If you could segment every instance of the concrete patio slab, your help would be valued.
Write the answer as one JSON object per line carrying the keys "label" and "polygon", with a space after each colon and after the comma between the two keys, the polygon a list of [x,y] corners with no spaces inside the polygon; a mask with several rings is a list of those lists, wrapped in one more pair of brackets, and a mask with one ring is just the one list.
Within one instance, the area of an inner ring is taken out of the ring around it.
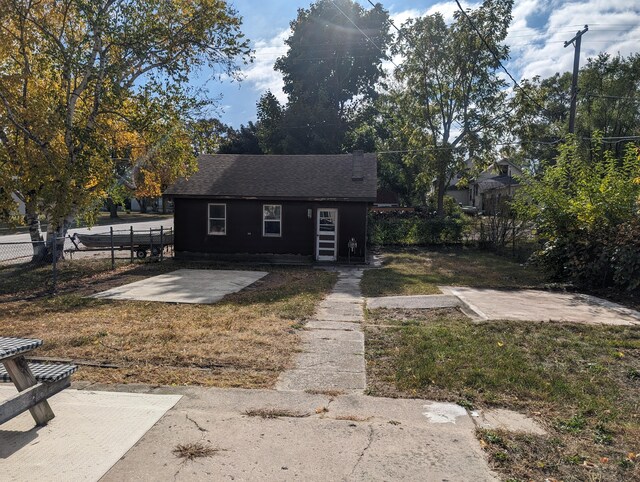
{"label": "concrete patio slab", "polygon": [[460,306],[461,302],[459,298],[455,296],[445,295],[418,295],[414,296],[391,296],[371,298],[367,298],[367,309],[387,308],[392,309],[423,309],[446,308],[451,308]]}
{"label": "concrete patio slab", "polygon": [[[159,395],[86,391],[68,389],[49,399],[56,417],[44,427],[36,427],[30,414],[26,412],[0,426],[0,462],[3,481],[49,481],[53,480],[76,481],[97,481],[172,407],[179,401],[182,395]],[[0,401],[16,394],[13,386],[0,386]]]}
{"label": "concrete patio slab", "polygon": [[[192,481],[227,480],[305,480],[314,481],[337,480],[370,481],[374,480],[469,481],[488,481],[499,480],[489,468],[484,454],[474,434],[475,426],[467,414],[457,418],[454,423],[433,423],[423,414],[430,403],[423,400],[402,400],[350,395],[334,397],[297,392],[280,392],[267,390],[211,389],[178,389],[186,396],[168,413],[104,477],[103,482],[162,480]],[[176,457],[172,452],[176,445],[199,442],[218,450],[214,455],[189,462]],[[296,413],[303,416],[268,419],[247,415],[247,411],[261,408]]]}
{"label": "concrete patio slab", "polygon": [[617,304],[596,297],[580,294],[544,291],[538,290],[501,290],[460,287],[445,287],[453,294],[458,297],[481,318],[487,320],[496,320],[505,319],[512,320],[570,322],[593,324],[620,325],[640,325],[640,313]]}
{"label": "concrete patio slab", "polygon": [[255,271],[221,270],[204,270],[182,269],[118,287],[94,295],[91,297],[102,299],[153,301],[179,303],[210,304],[220,301],[225,295],[239,291],[267,275],[267,272]]}

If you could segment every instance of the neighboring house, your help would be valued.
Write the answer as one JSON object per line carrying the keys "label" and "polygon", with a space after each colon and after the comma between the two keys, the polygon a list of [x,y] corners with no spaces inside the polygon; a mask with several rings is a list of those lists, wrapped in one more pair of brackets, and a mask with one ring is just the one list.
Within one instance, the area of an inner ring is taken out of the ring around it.
{"label": "neighboring house", "polygon": [[163,205],[165,201],[162,197],[154,197],[146,200],[146,208],[142,207],[139,200],[135,198],[130,198],[130,210],[133,211],[142,213],[145,212],[163,212]]}
{"label": "neighboring house", "polygon": [[341,155],[201,155],[198,159],[198,171],[187,179],[181,179],[166,190],[165,195],[174,201],[175,252],[177,256],[188,257],[225,256],[243,254],[252,257],[293,255],[319,261],[332,261],[349,258],[365,260],[366,254],[367,210],[376,199],[377,170],[375,154],[358,153]]}
{"label": "neighboring house", "polygon": [[464,206],[472,206],[485,214],[495,214],[503,199],[511,199],[520,186],[518,180],[523,171],[509,160],[503,159],[493,164],[478,175],[475,179],[471,179],[466,183],[461,182],[462,176],[458,175],[454,177],[447,189],[447,194]]}

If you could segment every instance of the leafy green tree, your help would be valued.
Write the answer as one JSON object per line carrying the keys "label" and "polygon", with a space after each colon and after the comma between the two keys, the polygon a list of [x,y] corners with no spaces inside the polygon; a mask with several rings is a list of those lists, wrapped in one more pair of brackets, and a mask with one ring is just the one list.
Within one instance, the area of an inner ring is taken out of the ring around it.
{"label": "leafy green tree", "polygon": [[[233,76],[237,74],[237,61],[247,60],[251,52],[240,30],[241,21],[236,12],[222,0],[170,0],[102,0],[90,2],[71,0],[43,0],[39,2],[25,2],[21,0],[0,0],[0,143],[0,157],[7,172],[1,176],[2,192],[14,192],[25,201],[34,248],[43,239],[39,225],[40,215],[48,218],[50,234],[64,235],[72,219],[93,206],[113,184],[115,172],[111,155],[113,126],[128,116],[140,90],[148,87],[157,93],[178,91],[187,94],[186,84],[191,73],[198,68],[207,67]],[[151,163],[158,149],[148,149],[144,159]],[[161,139],[173,133],[168,127]],[[180,156],[175,162],[183,163]]]}
{"label": "leafy green tree", "polygon": [[191,139],[194,154],[197,156],[203,154],[212,154],[217,152],[221,144],[223,138],[228,134],[229,128],[218,119],[212,118],[203,118],[192,121],[188,123],[188,128]]}
{"label": "leafy green tree", "polygon": [[342,118],[349,102],[357,95],[368,96],[373,95],[376,83],[382,74],[382,60],[386,57],[385,52],[390,36],[388,32],[388,14],[379,3],[370,10],[366,10],[353,0],[319,0],[307,9],[299,9],[297,18],[291,22],[292,34],[285,42],[289,48],[288,52],[276,61],[275,68],[284,75],[284,92],[288,94],[290,102],[322,102],[333,106]]}
{"label": "leafy green tree", "polygon": [[388,29],[388,14],[379,3],[368,11],[352,0],[319,0],[306,9],[299,9],[297,18],[291,22],[292,35],[285,41],[289,48],[285,55],[276,61],[275,69],[282,73],[284,80],[284,91],[288,96],[288,104],[283,107],[278,105],[274,97],[268,93],[261,100],[258,107],[262,126],[261,143],[264,151],[296,154],[311,153],[339,153],[344,143],[345,134],[350,128],[349,114],[353,104],[374,97],[376,84],[383,74],[382,64],[390,37]]}
{"label": "leafy green tree", "polygon": [[559,156],[555,162],[546,162],[541,174],[537,176],[529,174],[524,177],[514,205],[520,214],[533,221],[539,234],[547,242],[544,248],[536,258],[559,279],[567,279],[579,285],[593,288],[613,285],[634,290],[640,286],[640,239],[634,239],[629,233],[640,233],[640,152],[637,146],[628,146],[622,160],[617,159],[613,150],[603,148],[600,134],[596,132],[590,155],[583,152],[579,142],[573,139],[559,146]]}
{"label": "leafy green tree", "polygon": [[[588,155],[592,145],[590,140],[594,132],[598,131],[606,138],[619,138],[605,144],[606,148],[613,151],[616,157],[623,158],[626,143],[633,141],[620,138],[640,135],[640,54],[633,54],[626,58],[601,53],[598,57],[589,59],[586,65],[580,69],[576,125],[576,136],[582,150]],[[522,82],[522,90],[517,91],[512,100],[513,114],[509,124],[509,130],[521,144],[515,155],[528,164],[555,159],[559,152],[559,145],[567,137],[571,84],[571,74],[567,72],[544,79],[537,77]]]}
{"label": "leafy green tree", "polygon": [[[412,104],[406,109],[403,103],[409,96],[401,96],[392,90],[378,100],[378,106],[382,120],[381,124],[386,132],[376,140],[376,149],[378,153],[378,167],[379,181],[382,187],[388,188],[399,194],[402,202],[409,206],[422,206],[426,204],[426,198],[433,179],[433,169],[430,163],[431,159],[421,140],[416,138],[409,129],[413,129],[413,113]],[[415,153],[410,151],[418,149]]]}
{"label": "leafy green tree", "polygon": [[[589,59],[587,64],[581,71],[579,79],[580,85],[580,108],[578,112],[576,132],[578,136],[589,138],[597,131],[607,138],[616,138],[640,135],[640,54],[636,53],[624,58],[619,55],[600,54],[597,58]],[[605,145],[619,158],[623,157],[626,151],[625,146],[628,142],[618,142],[614,141]]]}
{"label": "leafy green tree", "polygon": [[222,141],[218,150],[219,153],[226,154],[264,154],[259,143],[258,132],[258,128],[253,122],[249,122],[246,126],[242,125],[236,130],[229,128],[227,135]]}
{"label": "leafy green tree", "polygon": [[[416,180],[422,190],[430,189],[431,180],[435,179],[438,214],[444,215],[444,196],[448,181],[460,167],[464,156],[476,157],[481,153],[489,153],[502,127],[504,117],[505,83],[498,75],[499,60],[507,60],[508,48],[500,43],[506,36],[511,17],[512,0],[485,0],[478,9],[467,12],[469,18],[458,11],[449,25],[439,13],[415,19],[411,19],[402,26],[401,33],[392,47],[392,52],[402,57],[403,61],[394,72],[396,83],[389,88],[385,98],[387,120],[394,134],[403,138],[409,152],[402,156],[402,162],[421,172]],[[473,27],[472,22],[492,49],[487,47]]]}
{"label": "leafy green tree", "polygon": [[528,165],[532,171],[537,171],[541,160],[554,160],[558,155],[560,142],[566,136],[568,129],[571,83],[571,74],[567,72],[562,75],[556,74],[546,79],[535,77],[530,80],[524,79],[521,83],[522,89],[517,89],[511,101],[512,108],[512,115],[508,122],[510,132],[520,144],[513,150],[511,157],[522,165]]}
{"label": "leafy green tree", "polygon": [[258,130],[258,138],[261,149],[267,154],[283,154],[283,149],[282,142],[284,135],[282,121],[284,108],[273,93],[268,91],[261,96],[257,104]]}

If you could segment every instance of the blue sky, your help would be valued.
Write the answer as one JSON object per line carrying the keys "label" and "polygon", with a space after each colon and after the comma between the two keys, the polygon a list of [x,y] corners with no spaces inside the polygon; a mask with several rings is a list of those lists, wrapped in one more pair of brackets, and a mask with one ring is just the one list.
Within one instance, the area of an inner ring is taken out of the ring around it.
{"label": "blue sky", "polygon": [[[640,0],[589,0],[575,1],[553,0],[515,0],[512,24],[506,42],[511,48],[511,60],[506,66],[517,79],[528,78],[538,75],[545,77],[572,69],[573,47],[563,48],[563,42],[569,39],[587,23],[590,31],[583,37],[581,63],[601,52],[626,55],[640,51]],[[256,100],[269,88],[284,102],[286,98],[281,91],[282,81],[280,75],[272,70],[274,61],[286,52],[284,41],[289,35],[289,23],[296,17],[298,8],[307,8],[312,1],[290,0],[229,0],[243,18],[243,31],[256,52],[254,63],[243,69],[244,80],[240,83],[213,79],[204,84],[210,96],[220,98],[218,116],[223,122],[236,127],[256,118]],[[439,12],[450,19],[457,8],[455,1],[386,0],[381,2],[398,26],[408,18]],[[474,7],[480,3],[461,2],[464,7]],[[358,0],[366,8],[371,6],[366,0]],[[203,72],[201,78],[207,78],[209,73]]]}

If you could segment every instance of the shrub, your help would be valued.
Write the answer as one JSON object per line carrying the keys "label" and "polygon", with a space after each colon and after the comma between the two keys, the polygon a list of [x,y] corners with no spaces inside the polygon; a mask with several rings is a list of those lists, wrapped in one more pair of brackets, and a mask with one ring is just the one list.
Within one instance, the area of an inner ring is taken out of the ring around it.
{"label": "shrub", "polygon": [[460,215],[450,215],[443,217],[436,217],[426,212],[405,212],[401,211],[383,212],[372,211],[369,216],[369,243],[373,245],[427,245],[460,243],[468,226],[468,220]]}
{"label": "shrub", "polygon": [[640,287],[640,156],[637,146],[630,147],[622,160],[616,159],[611,153],[598,147],[594,148],[589,159],[581,155],[574,141],[561,146],[559,156],[555,164],[547,164],[540,178],[525,176],[515,204],[520,214],[527,216],[535,222],[538,232],[546,241],[545,248],[536,254],[536,260],[554,274],[556,278],[566,279],[580,286],[595,288],[612,286],[633,291]]}

